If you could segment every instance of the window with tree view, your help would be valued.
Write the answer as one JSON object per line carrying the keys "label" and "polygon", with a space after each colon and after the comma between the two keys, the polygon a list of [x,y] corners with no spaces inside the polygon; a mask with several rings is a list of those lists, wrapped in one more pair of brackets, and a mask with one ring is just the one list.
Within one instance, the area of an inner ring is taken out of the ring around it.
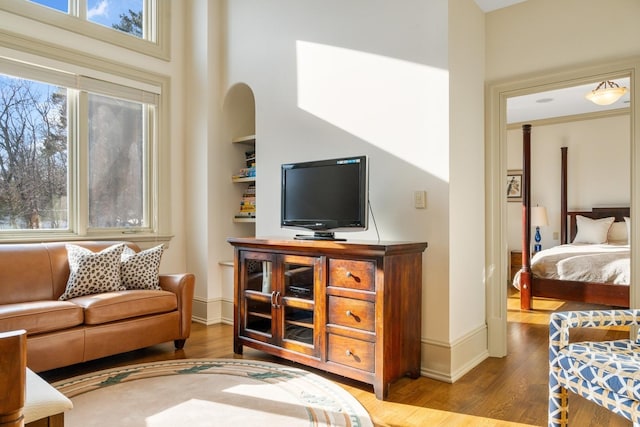
{"label": "window with tree view", "polygon": [[151,17],[145,11],[153,8],[154,1],[150,0],[36,0],[29,0],[32,2],[49,8],[54,10],[82,18],[88,21],[132,35],[136,37],[151,40],[155,37],[147,33],[144,29],[153,27],[149,21]]}
{"label": "window with tree view", "polygon": [[[0,232],[32,230],[54,230],[85,234],[89,230],[140,230],[154,227],[149,220],[154,138],[153,125],[156,119],[156,94],[78,76],[72,79],[80,87],[68,87],[0,74]],[[92,84],[100,90],[92,90]]]}
{"label": "window with tree view", "polygon": [[33,81],[0,75],[0,229],[66,229],[68,225],[68,154],[67,131],[67,97],[66,90],[52,85],[43,84]]}
{"label": "window with tree view", "polygon": [[[142,104],[93,94],[89,94],[89,106],[88,110],[89,124],[89,226],[95,228],[145,226],[143,206],[143,165],[144,148],[143,139],[143,119],[144,109]],[[112,126],[115,122],[119,126]]]}

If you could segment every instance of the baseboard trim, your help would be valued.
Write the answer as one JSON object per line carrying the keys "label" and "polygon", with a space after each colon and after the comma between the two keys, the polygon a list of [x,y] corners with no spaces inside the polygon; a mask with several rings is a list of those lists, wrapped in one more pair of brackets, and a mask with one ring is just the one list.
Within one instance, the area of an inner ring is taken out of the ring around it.
{"label": "baseboard trim", "polygon": [[458,380],[484,360],[489,357],[487,345],[487,327],[484,325],[470,332],[464,336],[451,343],[433,340],[423,339],[422,344],[422,362],[421,375],[430,378],[449,383],[453,383]]}
{"label": "baseboard trim", "polygon": [[219,323],[233,324],[233,315],[234,305],[233,300],[229,300],[221,298],[207,299],[199,297],[194,297],[193,302],[192,320],[195,322],[207,325],[211,325]]}

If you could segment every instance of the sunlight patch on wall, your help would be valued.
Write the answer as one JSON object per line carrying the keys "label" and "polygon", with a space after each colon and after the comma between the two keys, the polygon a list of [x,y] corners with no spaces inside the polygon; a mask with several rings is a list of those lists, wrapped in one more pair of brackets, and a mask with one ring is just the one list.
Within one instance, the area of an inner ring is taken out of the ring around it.
{"label": "sunlight patch on wall", "polygon": [[297,40],[298,107],[406,161],[447,182],[449,174],[449,108],[448,71],[415,63],[358,51]]}

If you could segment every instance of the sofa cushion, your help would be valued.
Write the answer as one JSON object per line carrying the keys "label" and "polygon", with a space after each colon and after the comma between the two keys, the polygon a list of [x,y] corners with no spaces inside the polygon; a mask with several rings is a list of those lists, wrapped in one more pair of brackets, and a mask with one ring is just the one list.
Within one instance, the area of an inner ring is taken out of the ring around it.
{"label": "sofa cushion", "polygon": [[129,290],[125,291],[113,292],[83,296],[71,299],[70,302],[84,308],[84,323],[88,325],[94,325],[136,317],[173,311],[177,309],[177,299],[175,294],[171,292],[160,290]]}
{"label": "sofa cushion", "polygon": [[121,273],[121,277],[122,285],[127,289],[149,289],[160,290],[159,281],[159,270],[161,258],[164,248],[163,244],[149,249],[137,252],[126,246],[122,254]]}
{"label": "sofa cushion", "polygon": [[80,325],[83,323],[84,316],[82,308],[72,303],[64,301],[35,301],[29,302],[0,305],[0,330],[5,331],[10,330],[25,329],[29,335],[48,332],[55,331]]}
{"label": "sofa cushion", "polygon": [[80,296],[120,290],[125,288],[121,285],[120,268],[120,258],[125,246],[123,243],[111,246],[97,253],[85,248],[76,245],[66,244],[70,273],[65,292],[60,296],[59,300],[67,300]]}

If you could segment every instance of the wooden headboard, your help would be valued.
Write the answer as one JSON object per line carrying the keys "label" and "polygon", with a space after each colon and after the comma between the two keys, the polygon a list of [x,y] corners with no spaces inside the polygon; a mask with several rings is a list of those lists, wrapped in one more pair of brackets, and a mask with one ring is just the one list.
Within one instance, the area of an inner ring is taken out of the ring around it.
{"label": "wooden headboard", "polygon": [[625,216],[630,217],[630,207],[603,207],[597,208],[593,207],[591,211],[576,211],[566,212],[569,220],[569,240],[562,243],[570,243],[575,237],[577,233],[577,223],[576,216],[579,215],[593,219],[597,219],[609,217],[615,217],[615,222],[623,222]]}

